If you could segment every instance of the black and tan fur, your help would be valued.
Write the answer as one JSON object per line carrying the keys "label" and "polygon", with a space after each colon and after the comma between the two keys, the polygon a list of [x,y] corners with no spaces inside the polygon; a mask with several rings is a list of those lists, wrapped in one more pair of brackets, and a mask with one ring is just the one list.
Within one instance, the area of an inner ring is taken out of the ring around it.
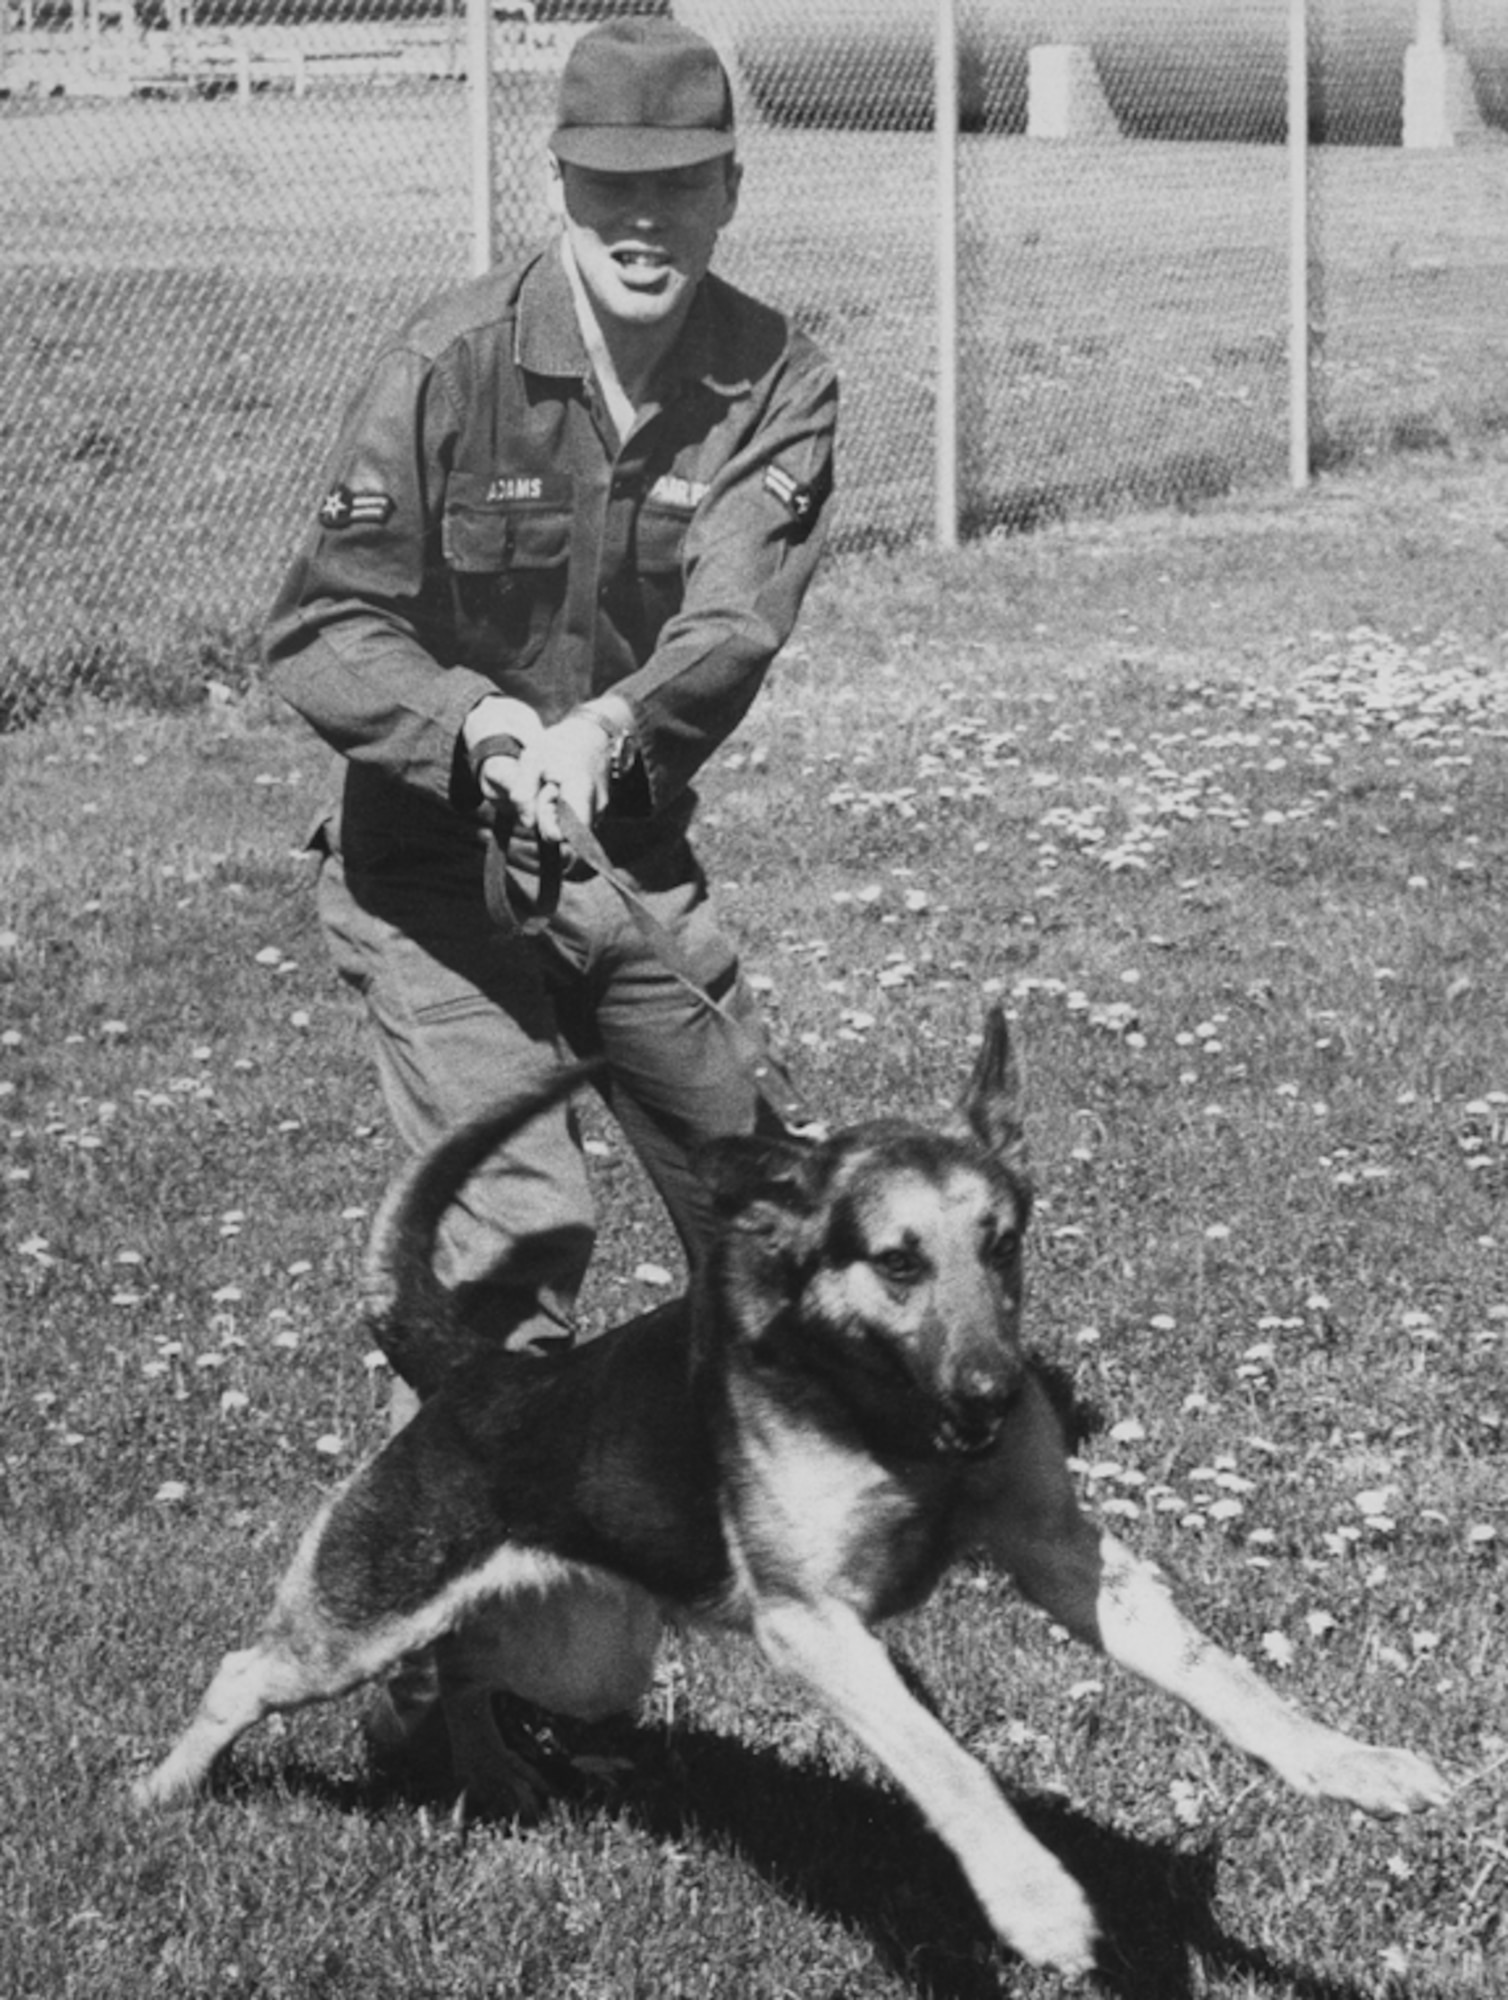
{"label": "black and tan fur", "polygon": [[997,1933],[1025,1959],[1075,1972],[1093,1963],[1096,1925],[1080,1888],[1016,1818],[991,1777],[910,1693],[871,1627],[923,1601],[965,1551],[990,1555],[1066,1629],[1181,1700],[1295,1788],[1388,1815],[1444,1802],[1449,1788],[1432,1764],[1405,1750],[1364,1746],[1305,1716],[1186,1622],[1160,1572],[1084,1518],[1071,1487],[1058,1425],[1020,1342],[1022,1240],[1029,1214],[1014,1064],[998,1009],[956,1119],[941,1131],[887,1119],[821,1141],[721,1141],[708,1160],[722,1215],[720,1238],[691,1295],[556,1359],[531,1359],[467,1348],[429,1272],[434,1225],[474,1165],[542,1106],[538,1099],[481,1119],[417,1165],[378,1218],[368,1273],[380,1340],[425,1398],[417,1416],[331,1500],[308,1531],[255,1646],[227,1657],[182,1740],[134,1792],[139,1804],[160,1805],[196,1791],[219,1753],[268,1712],[344,1693],[445,1634],[443,1685],[457,1766],[470,1792],[506,1805],[530,1799],[534,1777],[497,1737],[490,1691],[503,1686],[565,1714],[596,1716],[632,1707],[647,1686],[664,1617],[737,1628],[848,1726],[919,1806],[957,1857]]}

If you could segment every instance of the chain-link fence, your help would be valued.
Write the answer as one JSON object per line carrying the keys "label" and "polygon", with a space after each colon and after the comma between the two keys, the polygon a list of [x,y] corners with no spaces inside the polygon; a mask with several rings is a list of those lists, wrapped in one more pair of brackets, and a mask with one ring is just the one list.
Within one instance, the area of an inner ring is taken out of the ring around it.
{"label": "chain-link fence", "polygon": [[[0,631],[0,727],[81,686],[150,690],[217,677],[244,649],[312,506],[339,405],[386,332],[427,294],[466,275],[472,231],[464,22],[456,0],[1,0],[0,192],[5,286],[0,298],[0,504],[8,531]],[[1091,507],[1189,500],[1282,474],[1288,440],[1284,0],[957,0],[962,121],[958,171],[963,514],[967,528],[1021,528]],[[1460,446],[1508,426],[1508,7],[1485,0],[1310,0],[1319,460],[1421,446]],[[783,305],[828,347],[844,376],[839,542],[900,541],[931,529],[938,197],[932,118],[935,0],[676,0],[675,11],[724,47],[741,100],[746,186],[720,261],[727,275]],[[546,228],[542,155],[560,63],[584,21],[610,12],[671,12],[666,0],[493,0],[495,254],[513,260]],[[1408,49],[1437,31],[1468,80],[1461,145],[1400,147]]]}

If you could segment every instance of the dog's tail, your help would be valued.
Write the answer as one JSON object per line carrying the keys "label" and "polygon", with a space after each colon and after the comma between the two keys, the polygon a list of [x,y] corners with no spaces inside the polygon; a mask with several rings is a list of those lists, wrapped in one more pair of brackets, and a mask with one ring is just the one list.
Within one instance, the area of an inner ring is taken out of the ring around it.
{"label": "dog's tail", "polygon": [[474,1349],[457,1320],[450,1294],[437,1278],[434,1267],[435,1238],[442,1217],[476,1169],[520,1130],[584,1086],[602,1065],[590,1062],[566,1067],[537,1091],[500,1103],[455,1130],[403,1169],[387,1189],[372,1225],[361,1272],[360,1295],[365,1324],[393,1368],[425,1398]]}

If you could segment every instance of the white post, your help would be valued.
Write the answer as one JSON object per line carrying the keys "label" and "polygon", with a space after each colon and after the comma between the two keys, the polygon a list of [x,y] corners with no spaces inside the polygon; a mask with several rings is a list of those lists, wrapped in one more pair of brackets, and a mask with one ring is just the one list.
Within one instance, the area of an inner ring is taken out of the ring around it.
{"label": "white post", "polygon": [[958,424],[957,170],[959,107],[957,23],[955,0],[937,0],[934,101],[937,191],[937,374],[935,420],[936,537],[939,547],[949,551],[959,545]]}
{"label": "white post", "polygon": [[1287,124],[1289,171],[1289,267],[1290,291],[1289,362],[1289,462],[1291,483],[1295,489],[1306,487],[1311,479],[1308,166],[1309,78],[1307,0],[1289,0]]}
{"label": "white post", "polygon": [[467,0],[467,65],[470,124],[470,161],[472,228],[471,268],[473,275],[484,275],[493,265],[494,246],[492,0]]}

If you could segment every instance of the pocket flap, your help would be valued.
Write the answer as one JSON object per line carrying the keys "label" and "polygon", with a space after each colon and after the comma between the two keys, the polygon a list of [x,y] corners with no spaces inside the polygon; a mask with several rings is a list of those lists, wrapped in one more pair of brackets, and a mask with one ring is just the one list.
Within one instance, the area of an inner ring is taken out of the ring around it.
{"label": "pocket flap", "polygon": [[442,553],[451,569],[467,573],[494,573],[513,568],[552,569],[564,564],[569,556],[572,519],[570,481],[558,475],[550,480],[550,497],[543,501],[498,498],[503,486],[521,484],[457,474],[447,495],[442,530]]}

